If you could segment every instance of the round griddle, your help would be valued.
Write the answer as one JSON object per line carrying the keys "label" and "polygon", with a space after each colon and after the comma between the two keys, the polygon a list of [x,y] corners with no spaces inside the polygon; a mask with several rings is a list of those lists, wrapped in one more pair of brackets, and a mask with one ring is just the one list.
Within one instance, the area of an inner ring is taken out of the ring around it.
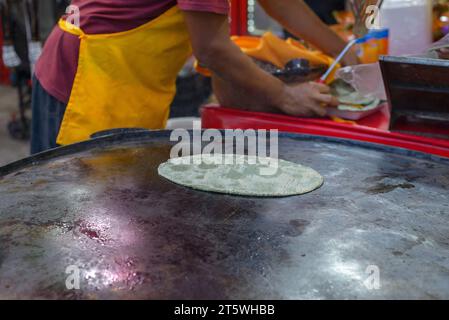
{"label": "round griddle", "polygon": [[[47,152],[0,169],[0,298],[88,298],[210,299],[391,298],[449,298],[449,160],[433,156],[370,144],[312,136],[282,134],[279,142],[280,158],[312,167],[325,177],[325,185],[318,190],[307,195],[284,198],[250,198],[201,192],[176,185],[158,176],[157,167],[169,157],[170,148],[176,143],[169,141],[170,132],[140,132],[109,135]],[[80,271],[80,290],[67,290],[66,281],[70,282]]]}

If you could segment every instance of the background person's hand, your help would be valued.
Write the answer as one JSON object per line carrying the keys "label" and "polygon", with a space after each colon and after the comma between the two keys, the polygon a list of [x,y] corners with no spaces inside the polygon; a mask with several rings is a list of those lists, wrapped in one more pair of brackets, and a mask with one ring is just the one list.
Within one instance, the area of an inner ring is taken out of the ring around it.
{"label": "background person's hand", "polygon": [[326,111],[325,107],[330,106],[338,106],[338,100],[330,94],[330,88],[326,85],[313,82],[310,82],[292,86],[285,86],[284,97],[283,103],[280,109],[286,114],[294,116],[326,116]]}

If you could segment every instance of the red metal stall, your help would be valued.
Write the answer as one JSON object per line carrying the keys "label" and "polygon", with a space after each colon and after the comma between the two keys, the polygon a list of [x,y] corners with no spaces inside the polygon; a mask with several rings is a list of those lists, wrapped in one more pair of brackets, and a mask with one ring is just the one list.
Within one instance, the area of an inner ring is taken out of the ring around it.
{"label": "red metal stall", "polygon": [[[9,71],[4,65],[2,60],[2,56],[0,54],[0,84],[8,84],[9,82],[9,78],[10,76]],[[3,46],[3,32],[2,27],[0,22],[0,48],[4,47]]]}
{"label": "red metal stall", "polygon": [[383,130],[359,124],[350,124],[338,123],[331,120],[323,119],[314,119],[300,118],[283,115],[251,112],[234,109],[215,106],[206,106],[202,108],[202,128],[231,129],[277,129],[283,132],[300,133],[314,135],[334,137],[368,142],[413,150],[446,157],[449,157],[449,140],[428,138]]}
{"label": "red metal stall", "polygon": [[231,18],[230,16],[231,34],[234,35],[243,35],[247,33],[247,13],[248,15],[247,6],[247,0],[231,0]]}

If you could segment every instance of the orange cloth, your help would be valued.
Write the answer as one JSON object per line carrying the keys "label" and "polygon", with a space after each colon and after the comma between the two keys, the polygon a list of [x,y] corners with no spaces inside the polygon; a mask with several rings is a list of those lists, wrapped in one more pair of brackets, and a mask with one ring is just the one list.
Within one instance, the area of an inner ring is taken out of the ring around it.
{"label": "orange cloth", "polygon": [[[279,68],[283,68],[291,60],[300,58],[309,60],[312,65],[326,65],[330,66],[333,63],[334,59],[319,51],[308,49],[301,43],[293,39],[283,40],[270,32],[266,32],[262,37],[244,36],[234,36],[231,38],[234,42],[244,53],[253,58],[271,63]],[[197,71],[207,76],[210,76],[210,71],[197,64]],[[333,82],[335,72],[340,66],[339,64],[328,78],[327,83]]]}
{"label": "orange cloth", "polygon": [[330,117],[334,122],[346,124],[356,125],[358,123],[356,122],[351,120],[347,120],[334,116],[330,116]]}

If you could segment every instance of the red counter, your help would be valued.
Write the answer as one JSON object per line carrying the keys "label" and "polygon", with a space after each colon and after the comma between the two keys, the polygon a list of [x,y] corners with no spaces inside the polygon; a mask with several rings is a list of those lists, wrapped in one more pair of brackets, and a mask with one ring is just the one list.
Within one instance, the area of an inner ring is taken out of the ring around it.
{"label": "red counter", "polygon": [[203,128],[230,129],[277,129],[284,132],[299,133],[341,138],[362,141],[403,148],[416,151],[432,154],[449,158],[449,140],[439,139],[435,139],[393,132],[388,131],[389,115],[389,110],[387,104],[380,112],[363,119],[356,124],[338,123],[329,119],[319,119],[301,118],[282,115],[250,112],[234,109],[215,106],[207,106],[203,107],[201,112]]}

